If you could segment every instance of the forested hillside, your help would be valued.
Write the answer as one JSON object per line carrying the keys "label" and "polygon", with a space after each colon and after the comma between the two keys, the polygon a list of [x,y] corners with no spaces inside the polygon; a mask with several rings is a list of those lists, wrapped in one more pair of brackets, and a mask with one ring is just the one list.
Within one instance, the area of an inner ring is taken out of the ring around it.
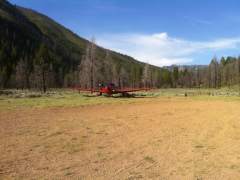
{"label": "forested hillside", "polygon": [[229,57],[218,60],[214,58],[209,66],[174,66],[161,68],[142,63],[128,56],[111,51],[98,46],[93,41],[91,42],[80,37],[51,19],[34,11],[13,5],[4,0],[0,0],[0,88],[28,88],[45,90],[48,88],[57,88],[77,86],[85,87],[96,86],[100,83],[107,83],[112,82],[121,87],[182,87],[206,87],[215,88],[240,84],[239,72],[240,66],[240,58]]}
{"label": "forested hillside", "polygon": [[[34,11],[12,5],[4,0],[0,0],[0,24],[1,22],[0,32],[0,88],[41,88],[45,86],[49,88],[59,87],[80,86],[78,85],[90,86],[86,79],[82,84],[80,80],[86,78],[86,73],[89,74],[81,65],[83,60],[86,56],[87,52],[87,48],[90,42],[78,36],[49,18]],[[94,85],[96,85],[100,82],[113,82],[122,86],[142,86],[142,80],[143,70],[145,65],[128,56],[124,55],[96,46],[95,54]],[[159,77],[162,70],[156,67],[149,66]],[[83,72],[85,72],[84,77],[82,77]]]}

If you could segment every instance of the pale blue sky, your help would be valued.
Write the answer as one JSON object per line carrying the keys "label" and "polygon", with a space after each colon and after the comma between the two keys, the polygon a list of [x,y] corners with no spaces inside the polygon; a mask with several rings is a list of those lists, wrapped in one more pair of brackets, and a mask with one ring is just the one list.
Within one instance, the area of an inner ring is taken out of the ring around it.
{"label": "pale blue sky", "polygon": [[100,45],[132,56],[142,61],[151,63],[159,66],[173,64],[206,64],[210,62],[211,58],[215,55],[219,57],[230,55],[238,56],[240,53],[240,0],[143,0],[75,0],[10,0],[12,3],[36,10],[54,19],[79,35],[83,37],[88,38],[94,35]]}

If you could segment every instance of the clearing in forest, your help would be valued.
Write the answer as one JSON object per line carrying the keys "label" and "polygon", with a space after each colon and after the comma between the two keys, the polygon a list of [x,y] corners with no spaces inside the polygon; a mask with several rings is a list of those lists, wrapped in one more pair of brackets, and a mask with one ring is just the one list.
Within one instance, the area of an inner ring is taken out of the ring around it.
{"label": "clearing in forest", "polygon": [[137,99],[119,103],[68,107],[40,107],[36,108],[26,107],[0,110],[0,179],[23,178],[67,178],[98,179],[135,179],[139,178],[166,179],[237,179],[240,175],[240,101],[214,98],[209,99],[176,97],[159,97],[141,100]]}

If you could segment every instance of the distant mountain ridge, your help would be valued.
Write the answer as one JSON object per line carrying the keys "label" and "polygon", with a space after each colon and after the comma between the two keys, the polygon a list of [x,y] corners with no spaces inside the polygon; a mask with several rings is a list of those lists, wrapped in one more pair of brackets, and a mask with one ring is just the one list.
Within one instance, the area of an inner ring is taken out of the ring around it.
{"label": "distant mountain ridge", "polygon": [[162,68],[172,71],[174,68],[174,67],[178,67],[179,70],[183,70],[188,69],[188,70],[197,69],[207,68],[209,66],[207,65],[172,65],[170,66],[163,66]]}

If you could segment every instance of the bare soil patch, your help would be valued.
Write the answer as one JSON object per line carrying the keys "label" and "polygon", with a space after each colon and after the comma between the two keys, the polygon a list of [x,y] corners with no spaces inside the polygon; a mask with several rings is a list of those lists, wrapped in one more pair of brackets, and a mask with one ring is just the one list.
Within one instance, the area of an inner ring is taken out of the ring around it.
{"label": "bare soil patch", "polygon": [[0,179],[12,179],[18,178],[22,179],[65,178],[94,179],[207,179],[239,179],[240,175],[240,102],[236,101],[210,100],[212,101],[175,98],[168,99],[158,98],[152,100],[134,103],[97,105],[83,107],[45,108],[38,109],[30,108],[24,108],[17,110],[0,110]]}

